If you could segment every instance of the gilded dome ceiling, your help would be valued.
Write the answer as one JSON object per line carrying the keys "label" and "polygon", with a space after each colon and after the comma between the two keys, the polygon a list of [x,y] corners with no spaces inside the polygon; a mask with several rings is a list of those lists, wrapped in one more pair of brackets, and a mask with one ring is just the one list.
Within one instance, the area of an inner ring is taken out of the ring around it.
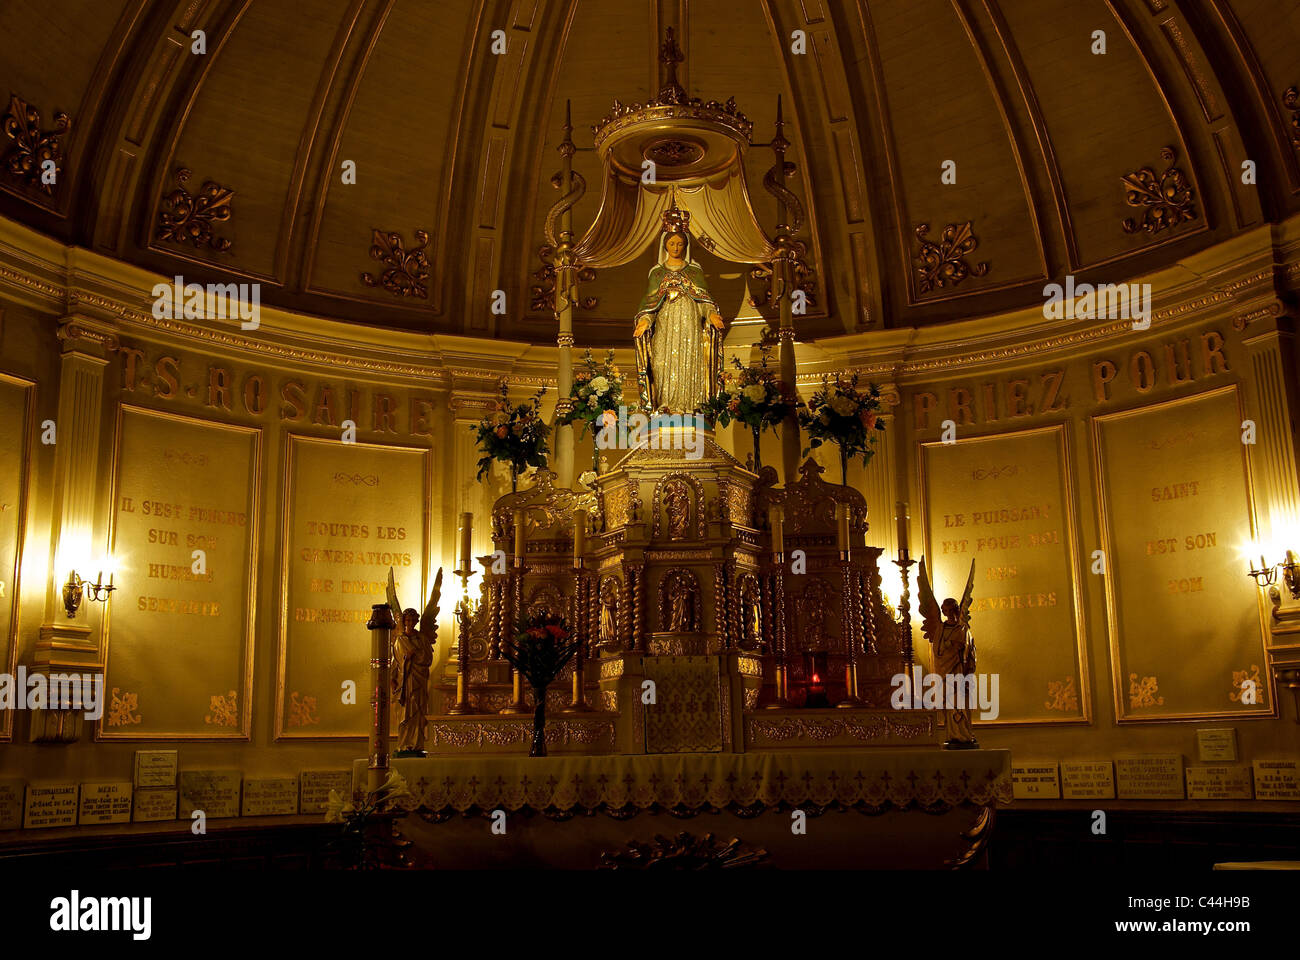
{"label": "gilded dome ceiling", "polygon": [[[1300,5],[1267,0],[353,0],[6,0],[0,7],[0,87],[9,95],[0,142],[0,213],[58,238],[164,274],[204,282],[261,282],[262,303],[383,327],[553,343],[542,247],[567,102],[572,106],[576,169],[594,186],[602,181],[590,131],[615,102],[643,101],[662,84],[659,43],[672,25],[686,58],[677,75],[691,96],[734,102],[754,124],[745,166],[755,213],[770,232],[777,221],[777,202],[762,186],[780,97],[797,172],[787,183],[808,207],[802,234],[813,270],[811,306],[798,323],[801,339],[989,314],[1041,302],[1043,284],[1068,274],[1096,282],[1126,280],[1300,209]],[[654,252],[584,282],[574,330],[579,345],[625,343]],[[698,257],[721,306],[734,316],[763,282],[699,249]],[[601,190],[590,188],[573,212],[579,230],[594,219]],[[41,182],[49,158],[58,169],[53,183]],[[505,292],[504,313],[491,309],[497,290]]]}

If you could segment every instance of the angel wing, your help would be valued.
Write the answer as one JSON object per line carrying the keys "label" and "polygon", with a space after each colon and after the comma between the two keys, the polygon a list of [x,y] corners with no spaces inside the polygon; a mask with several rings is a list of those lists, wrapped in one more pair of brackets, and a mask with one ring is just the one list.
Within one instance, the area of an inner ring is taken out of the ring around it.
{"label": "angel wing", "polygon": [[430,596],[419,621],[418,630],[424,641],[431,647],[436,643],[443,574],[443,568],[439,567]]}
{"label": "angel wing", "polygon": [[918,610],[922,618],[922,630],[924,635],[930,643],[935,644],[940,640],[942,625],[942,612],[940,606],[935,597],[928,575],[925,558],[923,556],[919,563],[918,584],[919,599]]}
{"label": "angel wing", "polygon": [[392,567],[390,567],[387,584],[387,601],[392,613],[397,630],[401,630],[403,611],[396,593],[394,571]]}
{"label": "angel wing", "polygon": [[972,558],[971,568],[960,605],[959,620],[968,629],[970,621],[969,612],[972,603],[973,591],[975,579],[975,562]]}

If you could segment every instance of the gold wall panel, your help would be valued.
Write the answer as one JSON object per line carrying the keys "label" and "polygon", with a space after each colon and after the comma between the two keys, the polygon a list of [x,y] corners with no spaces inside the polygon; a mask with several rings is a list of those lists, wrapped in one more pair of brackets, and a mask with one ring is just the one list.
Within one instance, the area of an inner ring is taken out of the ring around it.
{"label": "gold wall panel", "polygon": [[[288,435],[287,442],[281,552],[281,610],[276,715],[276,738],[329,738],[366,736],[369,730],[370,639],[366,626],[373,604],[384,602],[389,566],[394,569],[398,595],[404,607],[423,608],[427,578],[432,460],[429,449],[335,441]],[[353,685],[352,703],[344,702],[344,688],[349,680]]]}
{"label": "gold wall panel", "polygon": [[[1112,672],[1118,720],[1125,721],[1271,716],[1274,712],[1257,588],[1246,572],[1255,527],[1249,472],[1241,434],[1243,417],[1236,385],[1184,398],[1092,418],[1103,548],[1107,561],[1106,585]],[[1242,678],[1255,680],[1257,703],[1242,703]]]}
{"label": "gold wall panel", "polygon": [[1059,425],[959,440],[951,443],[920,443],[919,468],[926,561],[938,600],[960,596],[974,559],[976,576],[971,613],[979,673],[999,676],[999,716],[983,724],[1087,722],[1091,709],[1081,597],[1078,578],[1077,521],[1073,493],[1075,486],[1065,427]]}
{"label": "gold wall panel", "polygon": [[[26,524],[29,467],[32,451],[35,383],[0,373],[0,448],[7,453],[0,462],[0,668],[13,675],[18,654],[18,621],[21,568],[20,559]],[[0,740],[8,740],[12,737],[13,711],[0,711]]]}
{"label": "gold wall panel", "polygon": [[251,715],[252,647],[260,519],[262,430],[218,423],[123,404],[119,407],[114,455],[111,542],[117,588],[104,614],[106,669],[104,714],[97,726],[98,739],[249,738]]}

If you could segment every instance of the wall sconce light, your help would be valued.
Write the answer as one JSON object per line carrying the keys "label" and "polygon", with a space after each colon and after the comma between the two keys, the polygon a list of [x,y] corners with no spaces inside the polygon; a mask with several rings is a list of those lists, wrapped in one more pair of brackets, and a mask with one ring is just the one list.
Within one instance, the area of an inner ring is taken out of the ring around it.
{"label": "wall sconce light", "polygon": [[1280,566],[1283,576],[1283,581],[1291,595],[1291,599],[1300,599],[1300,566],[1294,552],[1288,549],[1285,554],[1286,560]]}
{"label": "wall sconce light", "polygon": [[1261,553],[1260,560],[1260,566],[1257,568],[1252,565],[1249,569],[1248,573],[1255,581],[1258,587],[1262,588],[1271,586],[1275,583],[1278,569],[1276,565],[1268,565],[1264,556]]}
{"label": "wall sconce light", "polygon": [[1247,574],[1252,577],[1259,588],[1268,588],[1270,597],[1275,605],[1281,603],[1281,594],[1275,585],[1280,571],[1282,575],[1282,582],[1293,600],[1300,599],[1300,564],[1293,550],[1288,549],[1285,553],[1285,560],[1277,564],[1269,564],[1265,556],[1261,554],[1259,567],[1251,565]]}
{"label": "wall sconce light", "polygon": [[62,597],[67,617],[74,619],[84,597],[93,602],[107,602],[115,587],[112,582],[113,576],[111,572],[108,584],[103,584],[102,571],[100,571],[95,582],[91,583],[79,577],[75,570],[71,570],[68,580],[63,586]]}

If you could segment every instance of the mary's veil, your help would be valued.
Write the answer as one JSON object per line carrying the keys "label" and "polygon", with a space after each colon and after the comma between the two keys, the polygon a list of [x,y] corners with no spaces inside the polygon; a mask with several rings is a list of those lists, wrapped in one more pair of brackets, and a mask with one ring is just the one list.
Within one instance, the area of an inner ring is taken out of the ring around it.
{"label": "mary's veil", "polygon": [[[680,232],[685,235],[687,244],[683,259],[684,259],[686,266],[701,267],[691,256],[693,245],[692,239],[688,230],[661,232],[656,241],[658,250],[656,267],[665,265],[666,258],[665,239],[671,232]],[[652,267],[651,272],[656,268]]]}

